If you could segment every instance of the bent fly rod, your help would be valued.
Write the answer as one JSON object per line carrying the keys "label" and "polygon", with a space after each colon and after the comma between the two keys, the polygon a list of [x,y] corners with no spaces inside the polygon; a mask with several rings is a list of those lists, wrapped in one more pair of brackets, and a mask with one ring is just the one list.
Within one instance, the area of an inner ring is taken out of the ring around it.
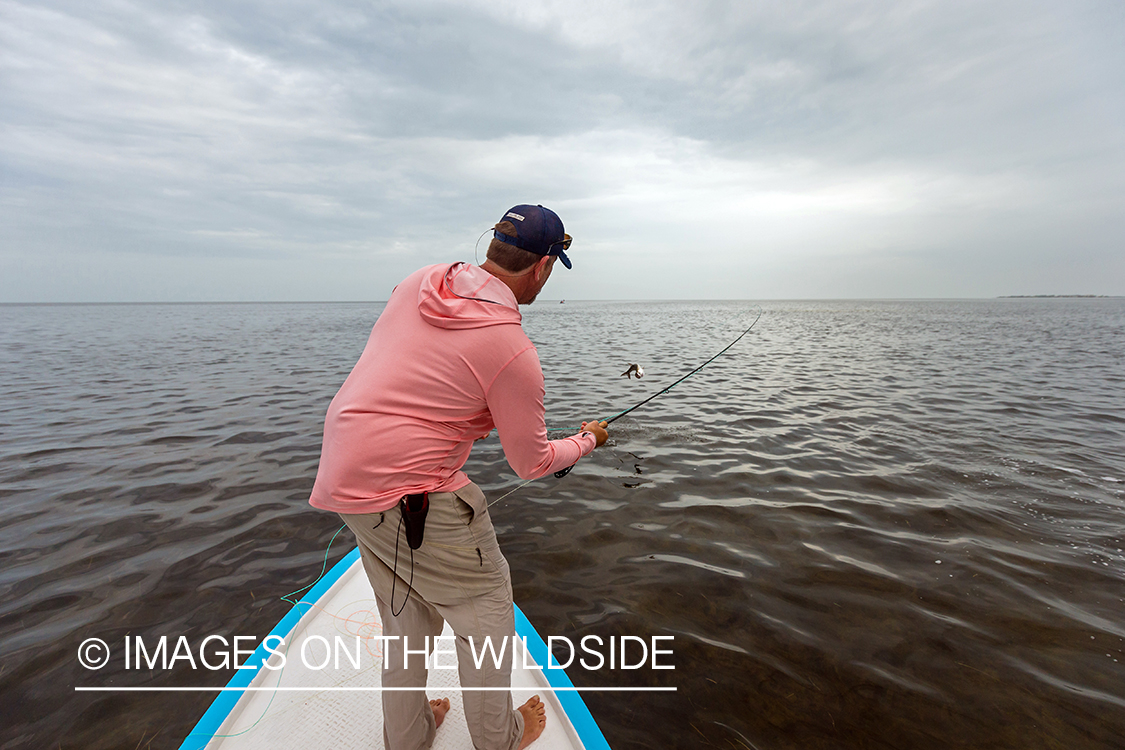
{"label": "bent fly rod", "polygon": [[[603,421],[608,425],[669,391],[701,370],[729,350],[751,330],[760,318],[763,312],[760,306],[758,306],[758,313],[754,321],[732,341],[720,351],[710,358],[668,386],[621,412]],[[565,477],[575,465],[571,466],[553,473],[556,478]]]}
{"label": "bent fly rod", "polygon": [[604,421],[609,424],[626,415],[670,390],[701,370],[731,348],[752,329],[762,315],[762,311],[759,306],[758,315],[752,323],[737,337],[733,341],[712,357],[665,388],[655,393],[629,408]]}

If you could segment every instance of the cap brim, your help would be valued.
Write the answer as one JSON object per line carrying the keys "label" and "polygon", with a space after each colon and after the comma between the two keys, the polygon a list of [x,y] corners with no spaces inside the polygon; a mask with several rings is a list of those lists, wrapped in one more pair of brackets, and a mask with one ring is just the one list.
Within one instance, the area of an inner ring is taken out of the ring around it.
{"label": "cap brim", "polygon": [[571,262],[564,252],[560,250],[556,254],[563,264],[568,270],[572,268]]}

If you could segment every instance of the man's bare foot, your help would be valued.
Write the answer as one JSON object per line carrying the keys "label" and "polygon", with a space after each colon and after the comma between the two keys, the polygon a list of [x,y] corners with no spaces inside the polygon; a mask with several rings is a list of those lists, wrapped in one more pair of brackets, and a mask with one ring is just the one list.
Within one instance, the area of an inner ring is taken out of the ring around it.
{"label": "man's bare foot", "polygon": [[444,720],[445,716],[450,709],[450,702],[448,698],[429,700],[435,719],[436,727],[440,727]]}
{"label": "man's bare foot", "polygon": [[524,750],[542,734],[546,724],[545,713],[545,705],[540,700],[538,696],[534,696],[518,709],[524,719],[524,728],[519,750]]}

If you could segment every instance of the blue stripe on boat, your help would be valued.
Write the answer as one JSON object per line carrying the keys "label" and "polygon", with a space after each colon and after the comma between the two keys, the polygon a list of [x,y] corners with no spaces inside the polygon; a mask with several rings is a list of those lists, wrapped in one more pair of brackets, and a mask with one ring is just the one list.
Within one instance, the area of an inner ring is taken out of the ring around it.
{"label": "blue stripe on boat", "polygon": [[[291,633],[311,606],[310,602],[316,602],[359,560],[360,554],[357,547],[338,562],[279,622],[267,637],[277,636],[288,640]],[[245,692],[231,690],[221,692],[181,745],[179,750],[202,750],[219,730]],[[578,692],[571,690],[555,694],[587,750],[610,750],[609,745]],[[546,645],[533,626],[518,606],[514,605],[516,635],[526,640],[527,648],[537,665],[546,666],[548,657]],[[270,654],[266,651],[263,640],[246,664],[256,668],[239,670],[227,684],[227,688],[247,688]],[[543,672],[552,688],[574,688],[573,684],[563,669],[544,669]]]}

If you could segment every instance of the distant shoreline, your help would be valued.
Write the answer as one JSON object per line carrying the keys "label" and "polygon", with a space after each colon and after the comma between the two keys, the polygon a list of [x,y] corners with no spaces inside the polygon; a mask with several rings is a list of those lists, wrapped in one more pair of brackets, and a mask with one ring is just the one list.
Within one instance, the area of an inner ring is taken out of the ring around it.
{"label": "distant shoreline", "polygon": [[1113,295],[1078,294],[1040,294],[1036,295],[1003,295],[997,298],[1005,299],[1012,298],[1109,298]]}

